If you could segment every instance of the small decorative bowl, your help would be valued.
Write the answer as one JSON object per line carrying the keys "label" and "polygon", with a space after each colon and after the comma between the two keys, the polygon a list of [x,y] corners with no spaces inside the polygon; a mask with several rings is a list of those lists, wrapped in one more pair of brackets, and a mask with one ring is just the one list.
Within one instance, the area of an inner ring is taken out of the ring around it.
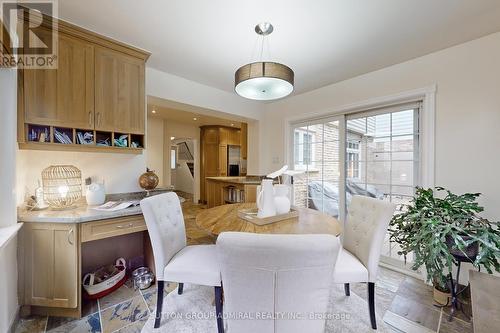
{"label": "small decorative bowl", "polygon": [[144,266],[136,269],[132,272],[132,278],[135,278],[147,274],[151,272],[149,268]]}
{"label": "small decorative bowl", "polygon": [[148,273],[134,278],[134,285],[140,289],[142,290],[150,287],[154,279],[154,277],[152,273]]}

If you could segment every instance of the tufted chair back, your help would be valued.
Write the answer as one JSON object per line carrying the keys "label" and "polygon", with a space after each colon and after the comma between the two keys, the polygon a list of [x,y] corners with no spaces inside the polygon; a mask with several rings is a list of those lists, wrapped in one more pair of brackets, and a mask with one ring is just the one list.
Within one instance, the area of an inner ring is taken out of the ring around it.
{"label": "tufted chair back", "polygon": [[152,245],[155,263],[156,274],[157,280],[163,280],[164,269],[174,255],[186,246],[186,237],[184,220],[179,199],[176,193],[170,191],[169,193],[161,194],[146,198],[141,200],[140,204],[145,220]]}
{"label": "tufted chair back", "polygon": [[[324,332],[325,318],[320,316],[326,314],[333,271],[340,248],[340,240],[332,235],[290,235],[226,232],[219,235],[217,242],[217,251],[221,269],[222,281],[224,288],[224,311],[227,315],[228,332],[244,333],[265,332],[283,333]],[[271,318],[272,314],[278,315],[276,321]],[[296,314],[303,316],[292,318]],[[316,314],[316,318],[308,317]]]}
{"label": "tufted chair back", "polygon": [[383,244],[390,220],[391,220],[396,206],[389,202],[364,196],[353,196],[349,209],[346,224],[344,230],[344,238],[343,247],[357,257],[364,265],[368,269],[369,282],[376,282],[379,261]]}

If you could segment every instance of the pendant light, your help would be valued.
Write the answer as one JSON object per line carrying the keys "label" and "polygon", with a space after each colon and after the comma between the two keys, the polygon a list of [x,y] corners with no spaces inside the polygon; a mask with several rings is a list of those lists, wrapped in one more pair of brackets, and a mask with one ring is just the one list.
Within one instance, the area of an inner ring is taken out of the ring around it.
{"label": "pendant light", "polygon": [[255,28],[255,32],[262,37],[261,57],[261,61],[247,64],[240,67],[235,74],[235,90],[237,94],[245,98],[256,100],[274,100],[288,96],[294,90],[294,71],[287,66],[279,63],[262,61],[262,55],[264,47],[264,38],[273,32],[273,25],[267,22],[259,23]]}

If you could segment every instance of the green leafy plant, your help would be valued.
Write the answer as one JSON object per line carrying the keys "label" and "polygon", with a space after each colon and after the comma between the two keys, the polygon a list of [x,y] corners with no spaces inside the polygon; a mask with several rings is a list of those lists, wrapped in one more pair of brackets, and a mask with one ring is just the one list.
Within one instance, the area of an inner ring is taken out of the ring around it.
{"label": "green leafy plant", "polygon": [[403,206],[402,212],[394,216],[391,221],[389,230],[390,240],[399,244],[401,249],[398,253],[406,258],[409,253],[414,253],[413,271],[425,266],[428,281],[433,283],[435,287],[442,291],[447,291],[449,272],[457,262],[451,251],[459,252],[467,257],[468,249],[473,246],[478,246],[478,251],[473,262],[474,267],[483,266],[490,274],[494,271],[500,272],[499,258],[500,254],[500,235],[498,222],[491,222],[478,216],[484,210],[476,201],[481,193],[469,193],[457,195],[441,187],[433,189],[416,188],[416,193],[410,204]]}

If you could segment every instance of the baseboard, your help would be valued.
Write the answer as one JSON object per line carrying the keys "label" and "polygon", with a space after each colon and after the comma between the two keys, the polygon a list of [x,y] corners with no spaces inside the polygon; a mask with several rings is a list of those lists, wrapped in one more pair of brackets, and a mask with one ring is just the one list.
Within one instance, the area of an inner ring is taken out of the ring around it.
{"label": "baseboard", "polygon": [[9,328],[8,333],[15,333],[15,330],[20,320],[20,306],[18,306],[18,307],[11,323],[9,326]]}

